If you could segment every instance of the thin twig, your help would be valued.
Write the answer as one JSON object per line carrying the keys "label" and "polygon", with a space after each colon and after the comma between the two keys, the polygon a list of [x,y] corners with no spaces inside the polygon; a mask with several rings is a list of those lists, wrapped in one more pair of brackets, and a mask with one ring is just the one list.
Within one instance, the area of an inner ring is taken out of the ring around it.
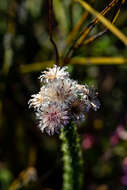
{"label": "thin twig", "polygon": [[[69,34],[66,41],[67,41],[67,44],[69,44],[74,38],[80,30],[82,26],[87,18],[89,13],[87,12],[89,11],[85,11],[80,19],[77,24],[76,24],[72,30]],[[93,2],[96,0],[91,0],[90,3],[93,4]]]}
{"label": "thin twig", "polygon": [[[79,36],[75,39],[73,43],[66,54],[64,60],[64,64],[67,64],[70,60],[71,58],[74,54],[77,49],[78,48],[82,45],[85,39],[88,35],[90,32],[99,21],[99,20],[100,19],[96,18],[91,22],[80,32]],[[102,11],[101,11],[100,15],[104,15],[103,16],[111,10],[111,8],[112,8],[116,5],[119,0],[114,0]]]}
{"label": "thin twig", "polygon": [[[98,18],[100,22],[114,34],[119,39],[125,44],[126,47],[127,45],[127,36],[123,33],[113,24],[112,24],[110,20],[109,20],[105,17],[99,13],[86,2],[82,0],[76,0],[83,8],[87,10],[93,15]],[[77,47],[81,47],[79,46],[82,45],[83,40],[82,37],[80,41],[79,39],[79,44],[77,41]]]}
{"label": "thin twig", "polygon": [[53,23],[53,0],[48,0],[49,5],[48,3],[49,8],[48,17],[49,31],[49,37],[52,44],[55,50],[56,58],[56,63],[58,66],[59,62],[59,54],[57,46],[54,40],[53,39],[52,27]]}
{"label": "thin twig", "polygon": [[[105,29],[97,34],[96,34],[92,36],[86,40],[84,41],[84,45],[86,45],[92,42],[96,39],[100,37],[105,34],[108,30],[106,27]],[[120,13],[120,10],[123,3],[121,2],[119,2],[119,5],[117,7],[113,16],[112,23],[113,25],[115,23]]]}
{"label": "thin twig", "polygon": [[[115,65],[127,64],[127,58],[125,57],[74,57],[70,60],[70,64],[85,65],[95,65],[93,64],[100,65],[105,65],[103,64],[108,65],[106,64],[110,65],[114,64]],[[35,62],[31,64],[28,64],[20,65],[20,71],[23,75],[24,74],[35,72],[41,71],[41,70],[46,68],[47,67],[52,67],[55,62],[55,60],[49,60],[51,61]]]}
{"label": "thin twig", "polygon": [[92,42],[96,39],[100,37],[106,33],[108,31],[107,28],[105,29],[97,34],[96,34],[93,36],[92,36],[85,41],[84,44],[85,45],[86,45]]}

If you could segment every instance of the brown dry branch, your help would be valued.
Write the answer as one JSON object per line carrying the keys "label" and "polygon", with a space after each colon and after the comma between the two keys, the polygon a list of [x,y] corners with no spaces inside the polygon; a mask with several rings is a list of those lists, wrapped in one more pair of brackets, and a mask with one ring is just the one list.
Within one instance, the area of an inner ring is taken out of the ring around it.
{"label": "brown dry branch", "polygon": [[[105,34],[108,30],[106,27],[105,29],[98,33],[92,36],[84,41],[84,45],[86,45],[92,42],[96,39],[100,37]],[[113,25],[115,23],[120,13],[120,8],[121,10],[122,3],[119,3],[121,4],[117,7],[113,16],[112,23]]]}
{"label": "brown dry branch", "polygon": [[[84,42],[84,41],[90,32],[100,20],[100,17],[96,15],[96,18],[91,22],[81,31],[79,35],[74,41],[67,52],[64,58],[64,64],[68,64],[71,58],[74,54],[77,49],[81,47],[81,46]],[[106,7],[103,11],[100,11],[102,12],[98,15],[103,16],[109,12],[114,6],[116,6],[119,1],[120,0],[114,0],[107,6]],[[121,0],[120,1],[123,5],[124,1],[122,0],[121,2]],[[80,3],[82,2],[81,0]]]}
{"label": "brown dry branch", "polygon": [[88,12],[84,12],[84,13],[79,21],[73,29],[69,34],[66,41],[67,41],[67,45],[68,44],[73,40],[77,33],[80,29],[82,25],[85,21],[88,16]]}
{"label": "brown dry branch", "polygon": [[[102,15],[100,14],[87,3],[85,1],[79,0],[75,0],[78,2],[82,5],[84,9],[86,9],[92,14],[98,18],[101,23],[105,26],[115,35],[127,46],[127,37],[116,27],[107,19]],[[121,0],[121,4],[123,1]]]}
{"label": "brown dry branch", "polygon": [[60,59],[58,49],[56,44],[53,38],[52,26],[53,24],[53,0],[48,0],[48,5],[49,9],[48,16],[49,32],[49,37],[52,44],[54,48],[56,57],[56,64],[59,65],[59,61]]}
{"label": "brown dry branch", "polygon": [[[74,38],[77,34],[81,28],[81,27],[86,20],[88,16],[89,12],[88,14],[88,11],[85,11],[79,21],[74,27],[70,33],[69,34],[66,41],[67,41],[67,44],[71,44],[70,43]],[[92,3],[96,0],[91,0],[90,3]]]}

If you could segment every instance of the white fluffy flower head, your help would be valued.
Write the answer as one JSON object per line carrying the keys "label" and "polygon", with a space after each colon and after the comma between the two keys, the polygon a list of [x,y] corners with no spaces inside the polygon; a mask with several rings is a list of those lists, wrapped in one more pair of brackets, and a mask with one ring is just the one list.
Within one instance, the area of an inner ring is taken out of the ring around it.
{"label": "white fluffy flower head", "polygon": [[38,94],[36,94],[32,95],[31,98],[28,103],[29,103],[29,107],[33,107],[35,110],[36,116],[39,121],[39,127],[42,132],[45,132],[49,134],[49,135],[53,135],[55,133],[59,133],[61,128],[66,127],[69,122],[73,120],[78,121],[82,121],[86,118],[85,117],[84,113],[88,112],[90,109],[94,109],[95,111],[100,107],[100,103],[98,99],[97,98],[97,94],[94,88],[89,88],[88,85],[81,85],[79,84],[75,81],[69,78],[69,73],[66,71],[67,67],[65,67],[61,68],[55,65],[54,66],[53,68],[48,68],[46,72],[45,70],[40,77],[41,83],[42,81],[43,87],[42,85]]}
{"label": "white fluffy flower head", "polygon": [[33,107],[35,109],[41,107],[42,103],[43,105],[44,99],[44,92],[45,90],[43,86],[40,90],[41,91],[37,94],[35,94],[31,96],[32,98],[28,101],[29,107]]}
{"label": "white fluffy flower head", "polygon": [[73,100],[73,99],[77,97],[77,89],[75,88],[76,84],[76,82],[71,80],[68,77],[67,79],[63,79],[55,80],[49,83],[48,84],[46,87],[46,96],[49,101],[55,101],[61,103],[61,104],[66,103],[66,104]]}
{"label": "white fluffy flower head", "polygon": [[41,82],[49,82],[55,79],[64,79],[69,77],[69,73],[65,71],[67,68],[68,67],[65,67],[61,68],[55,65],[54,66],[53,68],[48,68],[47,71],[42,72],[42,75],[38,78],[40,78]]}
{"label": "white fluffy flower head", "polygon": [[55,133],[59,133],[59,130],[63,127],[68,124],[69,120],[68,112],[65,109],[65,107],[57,103],[51,103],[47,105],[43,108],[44,109],[37,112],[37,116],[40,121],[39,126],[42,132],[46,131],[49,135],[53,135]]}

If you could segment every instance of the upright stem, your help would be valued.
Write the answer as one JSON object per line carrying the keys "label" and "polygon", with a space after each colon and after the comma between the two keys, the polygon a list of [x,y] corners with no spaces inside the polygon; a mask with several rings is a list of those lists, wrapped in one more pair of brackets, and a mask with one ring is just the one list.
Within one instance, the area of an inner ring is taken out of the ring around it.
{"label": "upright stem", "polygon": [[64,167],[63,182],[63,186],[62,190],[81,190],[82,188],[82,176],[83,178],[82,169],[82,164],[83,162],[81,150],[80,146],[79,139],[77,132],[77,128],[75,124],[69,123],[71,124],[63,128],[60,135],[60,139],[62,140],[63,161]]}
{"label": "upright stem", "polygon": [[56,56],[56,64],[59,65],[59,54],[57,46],[53,38],[53,34],[52,30],[53,24],[53,0],[48,0],[48,4],[49,8],[48,17],[49,31],[49,37],[52,44],[54,48]]}

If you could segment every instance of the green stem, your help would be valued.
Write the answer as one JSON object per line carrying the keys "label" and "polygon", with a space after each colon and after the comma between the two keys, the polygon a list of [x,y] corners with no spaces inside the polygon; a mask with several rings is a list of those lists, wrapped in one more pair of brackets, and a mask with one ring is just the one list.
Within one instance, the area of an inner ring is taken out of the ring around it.
{"label": "green stem", "polygon": [[64,167],[63,182],[63,186],[62,190],[81,190],[82,188],[82,176],[83,178],[82,171],[82,164],[83,162],[79,138],[77,132],[77,127],[75,124],[69,123],[71,124],[65,127],[61,130],[60,138],[62,141],[63,160]]}

